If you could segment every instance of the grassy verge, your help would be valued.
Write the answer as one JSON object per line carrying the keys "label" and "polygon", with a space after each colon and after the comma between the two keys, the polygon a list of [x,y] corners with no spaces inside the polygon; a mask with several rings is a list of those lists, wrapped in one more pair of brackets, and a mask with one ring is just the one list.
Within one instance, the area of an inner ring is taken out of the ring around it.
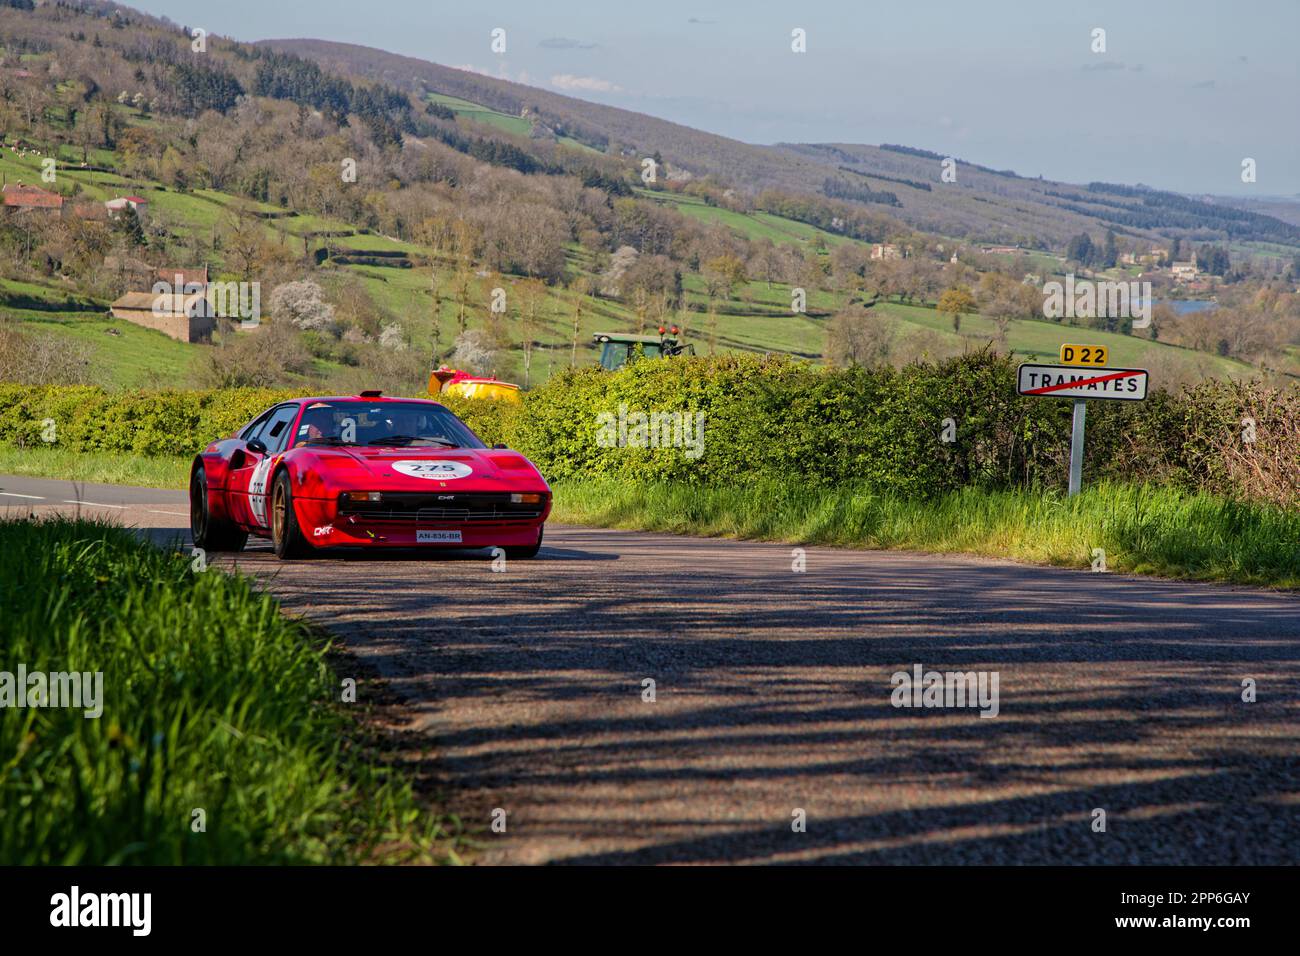
{"label": "grassy verge", "polygon": [[188,557],[158,550],[115,525],[53,518],[45,521],[0,521],[0,668],[9,672],[102,672],[101,716],[88,719],[91,702],[82,697],[82,707],[0,707],[0,864],[275,864],[434,861],[455,858],[439,821],[424,812],[407,783],[389,769],[340,700],[340,681],[326,663],[327,648],[302,625],[282,617],[275,601],[254,591],[246,579],[213,570],[193,571]]}
{"label": "grassy verge", "polygon": [[611,481],[582,481],[558,485],[553,520],[567,523],[808,544],[972,554],[1069,567],[1091,567],[1095,548],[1105,550],[1106,570],[1287,588],[1300,587],[1300,513],[1170,489],[1145,486],[1097,485],[1073,499],[1033,492],[964,489],[933,500],[911,500],[871,494],[850,488],[808,489],[792,485],[721,489],[675,484],[630,484]]}
{"label": "grassy verge", "polygon": [[86,453],[56,448],[16,448],[0,445],[0,474],[73,480],[91,483],[105,483],[176,489],[185,489],[188,485],[191,458],[154,458],[110,452]]}
{"label": "grassy verge", "polygon": [[[848,488],[808,489],[785,485],[719,489],[670,483],[636,484],[602,480],[558,483],[553,520],[564,523],[787,542],[973,554],[1068,567],[1091,567],[1094,548],[1104,549],[1108,570],[1289,588],[1300,587],[1300,512],[1153,486],[1094,485],[1072,501],[1050,493],[966,489],[932,500],[910,500]],[[159,459],[109,453],[79,454],[49,449],[0,448],[0,473],[183,489],[188,479],[189,459]]]}

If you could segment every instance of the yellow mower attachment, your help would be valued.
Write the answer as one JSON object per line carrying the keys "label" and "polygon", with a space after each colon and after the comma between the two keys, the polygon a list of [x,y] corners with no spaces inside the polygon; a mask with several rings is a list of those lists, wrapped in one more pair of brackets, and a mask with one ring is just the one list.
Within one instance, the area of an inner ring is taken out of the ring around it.
{"label": "yellow mower attachment", "polygon": [[429,380],[429,393],[435,397],[440,394],[463,398],[499,400],[519,405],[522,401],[521,391],[518,385],[491,378],[474,377],[464,372],[443,366],[431,372]]}

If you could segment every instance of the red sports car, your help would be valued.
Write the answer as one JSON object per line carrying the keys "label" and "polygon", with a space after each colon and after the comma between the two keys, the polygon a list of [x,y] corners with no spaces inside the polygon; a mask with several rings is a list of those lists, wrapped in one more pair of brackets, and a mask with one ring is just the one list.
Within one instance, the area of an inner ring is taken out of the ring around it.
{"label": "red sports car", "polygon": [[551,489],[531,461],[501,445],[490,449],[444,405],[428,400],[385,398],[378,392],[362,392],[359,396],[298,399],[273,406],[231,437],[211,443],[194,461],[190,481],[191,528],[195,546],[213,551],[239,551],[251,534],[271,539],[279,558],[303,556],[318,548],[341,546],[421,548],[503,548],[507,557],[530,558],[538,553],[551,503]]}

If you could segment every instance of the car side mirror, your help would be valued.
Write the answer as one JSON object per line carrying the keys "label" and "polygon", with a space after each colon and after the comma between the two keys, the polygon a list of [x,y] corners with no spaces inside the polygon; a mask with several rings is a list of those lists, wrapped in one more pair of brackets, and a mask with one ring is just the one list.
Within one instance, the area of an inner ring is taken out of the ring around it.
{"label": "car side mirror", "polygon": [[254,438],[247,441],[245,446],[248,451],[258,454],[266,454],[268,449],[266,445],[260,439]]}
{"label": "car side mirror", "polygon": [[493,445],[493,449],[508,449],[507,445],[503,443],[497,443]]}

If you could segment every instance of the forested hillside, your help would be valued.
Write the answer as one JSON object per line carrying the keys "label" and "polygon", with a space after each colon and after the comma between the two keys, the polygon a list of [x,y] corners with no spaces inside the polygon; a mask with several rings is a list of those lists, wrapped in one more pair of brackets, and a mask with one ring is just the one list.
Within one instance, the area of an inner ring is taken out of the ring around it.
{"label": "forested hillside", "polygon": [[[237,43],[107,3],[57,3],[0,7],[0,172],[7,186],[0,245],[0,379],[142,385],[423,389],[430,364],[445,363],[534,385],[564,367],[594,363],[593,331],[645,332],[676,324],[697,352],[773,352],[838,364],[898,364],[989,348],[1032,357],[1051,357],[1065,332],[1043,314],[1043,284],[1067,272],[1152,282],[1158,302],[1152,327],[1137,332],[1126,317],[1077,320],[1125,362],[1148,364],[1171,384],[1212,375],[1292,374],[1300,322],[1289,225],[1261,213],[1116,186],[1052,187],[994,171],[960,167],[960,202],[934,182],[935,155],[908,147],[754,147],[658,120],[363,48],[311,42]],[[258,292],[261,324],[219,315],[211,337],[186,339],[130,317],[131,300],[177,270]],[[1189,255],[1199,262],[1203,285],[1178,284],[1166,262]],[[1221,306],[1180,314],[1179,300]],[[1002,236],[1006,248],[975,239]]]}
{"label": "forested hillside", "polygon": [[435,90],[515,116],[525,112],[551,128],[607,152],[635,151],[640,155],[660,154],[698,175],[715,175],[756,196],[764,190],[794,190],[859,201],[891,213],[916,228],[993,243],[1016,242],[1035,247],[1062,246],[1077,232],[1113,227],[1146,237],[1181,235],[1201,241],[1237,239],[1300,245],[1300,228],[1269,210],[1245,211],[1156,190],[1117,187],[1102,183],[1074,186],[975,165],[958,156],[956,182],[941,179],[943,155],[912,146],[845,144],[783,144],[773,147],[751,145],[635,112],[583,101],[542,89],[364,47],[319,40],[287,39],[266,41],[266,46],[307,56],[334,69],[366,76],[421,95]]}

